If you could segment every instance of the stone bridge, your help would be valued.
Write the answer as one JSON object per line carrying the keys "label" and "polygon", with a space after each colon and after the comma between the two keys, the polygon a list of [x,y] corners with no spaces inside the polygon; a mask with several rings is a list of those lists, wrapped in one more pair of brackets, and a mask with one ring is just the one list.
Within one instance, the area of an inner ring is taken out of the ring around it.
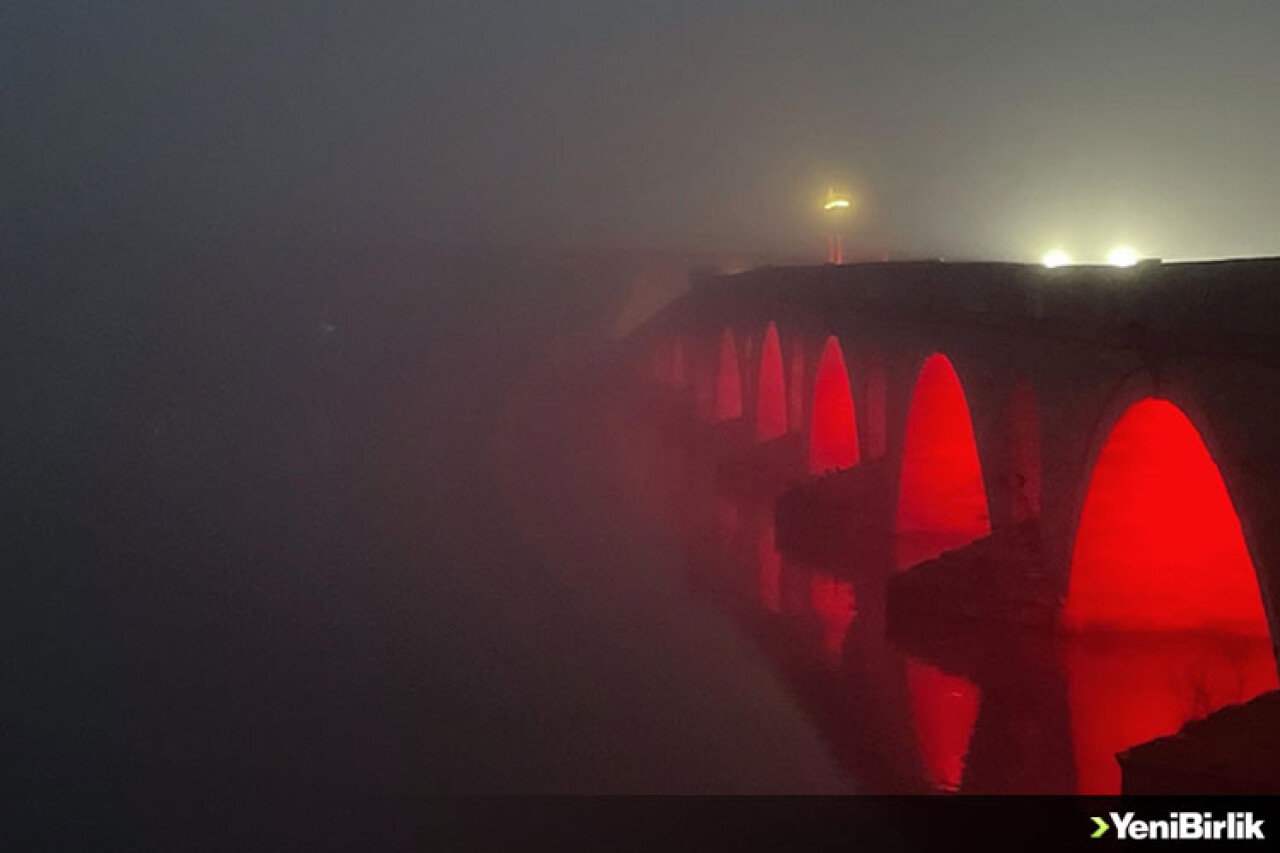
{"label": "stone bridge", "polygon": [[920,567],[941,555],[986,548],[1007,570],[975,575],[972,582],[1017,600],[1021,587],[1044,587],[1048,620],[1071,630],[1222,631],[1275,638],[1280,607],[1280,260],[1048,268],[1014,264],[924,262],[776,268],[705,278],[638,332],[650,370],[702,422],[760,467],[781,470],[787,489],[779,499],[779,531],[822,513],[852,527],[878,517],[896,542],[899,568]]}

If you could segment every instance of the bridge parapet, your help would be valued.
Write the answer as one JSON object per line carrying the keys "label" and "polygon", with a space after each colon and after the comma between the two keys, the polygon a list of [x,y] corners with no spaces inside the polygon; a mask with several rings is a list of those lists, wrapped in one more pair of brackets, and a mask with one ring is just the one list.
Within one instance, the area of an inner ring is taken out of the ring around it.
{"label": "bridge parapet", "polygon": [[733,303],[747,316],[781,312],[819,317],[852,311],[895,322],[979,324],[1018,333],[1120,347],[1137,347],[1165,354],[1199,352],[1271,360],[1280,359],[1280,258],[1213,262],[1163,264],[1150,262],[1127,268],[1081,266],[1051,269],[1023,264],[924,261],[817,267],[776,267],[698,280],[687,300],[693,316],[701,315],[704,305],[717,314]]}

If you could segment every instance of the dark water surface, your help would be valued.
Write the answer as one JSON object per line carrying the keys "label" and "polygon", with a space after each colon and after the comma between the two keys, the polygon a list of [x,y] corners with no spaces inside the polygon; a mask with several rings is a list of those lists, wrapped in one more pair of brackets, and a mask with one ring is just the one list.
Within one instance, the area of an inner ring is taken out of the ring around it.
{"label": "dark water surface", "polygon": [[20,782],[11,803],[33,822],[61,803],[75,818],[50,820],[61,831],[175,844],[201,825],[251,840],[312,841],[337,817],[383,831],[433,793],[1064,792],[1115,787],[1113,751],[1245,691],[1260,668],[1252,649],[1199,644],[1063,648],[1032,638],[969,635],[902,642],[887,638],[882,607],[889,556],[808,565],[777,551],[769,506],[716,487],[713,456],[692,441],[671,401],[629,381],[632,355],[616,335],[618,316],[634,316],[646,258],[435,252],[257,254],[210,250],[63,260],[19,271],[4,372],[6,739]]}
{"label": "dark water surface", "polygon": [[903,555],[939,553],[936,542],[894,539],[888,528],[854,537],[826,558],[791,552],[777,541],[772,487],[767,477],[724,476],[725,470],[742,471],[753,451],[734,424],[711,427],[699,422],[685,391],[659,390],[649,383],[649,396],[630,402],[630,423],[653,444],[641,465],[635,459],[640,441],[630,434],[618,442],[616,469],[632,473],[629,491],[640,514],[663,516],[655,523],[681,540],[688,561],[687,582],[709,605],[731,614],[787,683],[796,703],[816,723],[831,754],[863,793],[1114,794],[1121,790],[1117,752],[1178,730],[1184,723],[1277,686],[1274,660],[1267,638],[1211,634],[1059,634],[1052,631],[924,617],[888,624],[885,612],[886,585],[895,573],[920,561]]}
{"label": "dark water surface", "polygon": [[614,320],[626,311],[645,259],[444,252],[282,256],[206,250],[88,260],[64,257],[19,271],[5,344],[6,656],[8,766],[19,770],[18,807],[37,818],[49,803],[92,802],[94,810],[73,809],[89,832],[175,832],[217,808],[219,827],[266,833],[289,811],[322,802],[339,813],[395,814],[410,797],[433,792],[663,792],[842,791],[850,785],[771,667],[730,621],[696,602],[683,582],[683,551],[623,515],[615,481],[599,475],[606,438],[579,408],[596,400],[615,357]]}

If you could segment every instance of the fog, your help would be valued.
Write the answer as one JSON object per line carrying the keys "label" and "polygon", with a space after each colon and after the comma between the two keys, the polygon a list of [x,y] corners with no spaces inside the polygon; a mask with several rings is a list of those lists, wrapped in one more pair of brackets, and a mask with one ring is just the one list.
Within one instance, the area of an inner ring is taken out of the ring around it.
{"label": "fog", "polygon": [[852,241],[906,255],[1036,259],[1050,246],[1065,245],[1080,259],[1099,258],[1117,241],[1166,258],[1274,252],[1278,181],[1268,144],[1280,128],[1280,109],[1270,90],[1279,70],[1271,43],[1280,12],[1265,0],[1215,5],[1184,0],[1032,4],[1018,2],[812,3],[337,3],[21,3],[8,5],[0,35],[6,139],[4,231],[12,236],[150,231],[190,235],[270,235],[302,241],[397,241],[816,254],[823,250],[817,202],[831,182],[852,186],[860,201]]}
{"label": "fog", "polygon": [[[630,332],[688,285],[689,270],[823,259],[828,228],[818,208],[829,185],[848,187],[856,200],[847,235],[849,253],[1033,260],[1054,246],[1094,260],[1119,241],[1164,258],[1264,254],[1277,248],[1278,7],[1272,2],[689,3],[517,2],[16,2],[0,11],[0,248],[6,292],[0,455],[6,531],[6,721],[30,816],[49,802],[95,801],[129,842],[208,819],[189,804],[231,802],[241,830],[308,802],[340,802],[371,817],[398,812],[405,798],[440,792],[831,792],[857,789],[752,644],[673,581],[683,560],[670,543],[618,520],[616,484],[594,479],[603,453],[595,401]],[[156,824],[156,803],[183,801]],[[643,480],[649,456],[631,459]]]}

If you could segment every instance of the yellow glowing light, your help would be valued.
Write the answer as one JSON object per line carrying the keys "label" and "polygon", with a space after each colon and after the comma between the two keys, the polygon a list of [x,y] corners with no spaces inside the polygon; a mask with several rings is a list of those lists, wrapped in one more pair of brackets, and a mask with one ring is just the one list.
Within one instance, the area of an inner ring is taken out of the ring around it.
{"label": "yellow glowing light", "polygon": [[823,206],[823,211],[829,211],[846,210],[852,207],[852,201],[851,196],[847,193],[838,191],[833,187],[829,187],[826,200]]}
{"label": "yellow glowing light", "polygon": [[1129,267],[1135,265],[1138,260],[1138,254],[1134,249],[1128,246],[1117,246],[1111,250],[1107,257],[1108,264],[1118,267]]}
{"label": "yellow glowing light", "polygon": [[1071,259],[1067,252],[1061,249],[1053,249],[1045,254],[1042,258],[1042,264],[1048,268],[1055,268],[1070,265]]}

